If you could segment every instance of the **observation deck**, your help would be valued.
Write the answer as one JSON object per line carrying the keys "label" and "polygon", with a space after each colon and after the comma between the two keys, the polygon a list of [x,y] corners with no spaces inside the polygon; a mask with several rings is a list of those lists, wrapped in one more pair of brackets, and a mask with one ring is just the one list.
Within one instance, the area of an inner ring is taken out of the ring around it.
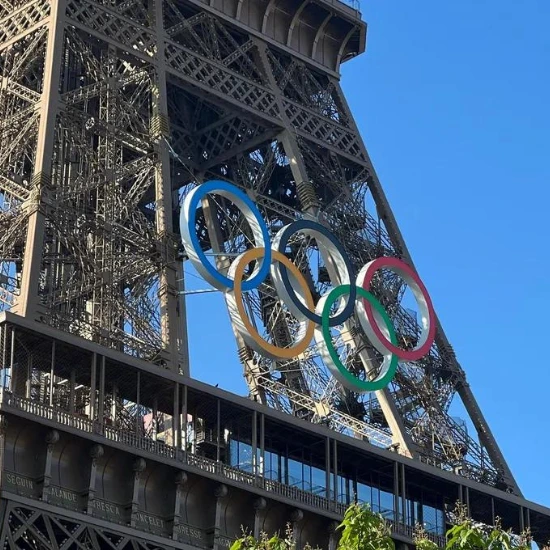
{"label": "observation deck", "polygon": [[1,493],[9,514],[16,518],[25,510],[48,515],[61,525],[94,525],[104,531],[117,526],[117,532],[169,548],[225,548],[241,532],[241,525],[253,532],[284,530],[287,521],[293,523],[299,548],[307,541],[323,548],[335,548],[336,536],[334,529],[350,501],[363,500],[382,513],[391,524],[395,541],[411,546],[415,523],[423,524],[432,540],[443,546],[445,531],[452,518],[450,511],[458,500],[467,505],[473,518],[491,525],[500,516],[504,527],[519,532],[530,526],[536,540],[544,542],[550,538],[550,509],[371,444],[298,419],[94,343],[6,312],[0,320],[2,462]]}
{"label": "observation deck", "polygon": [[358,0],[350,0],[345,2],[338,0],[189,0],[189,4],[221,17],[234,26],[265,41],[297,58],[338,75],[340,63],[365,52],[367,25],[361,18]]}

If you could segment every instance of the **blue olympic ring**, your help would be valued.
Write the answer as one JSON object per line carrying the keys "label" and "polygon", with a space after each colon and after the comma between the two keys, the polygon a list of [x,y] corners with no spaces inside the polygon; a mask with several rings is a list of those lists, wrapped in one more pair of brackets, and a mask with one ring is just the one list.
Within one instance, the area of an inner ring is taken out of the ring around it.
{"label": "blue olympic ring", "polygon": [[[242,290],[252,290],[258,287],[268,276],[272,259],[271,252],[269,231],[266,223],[253,201],[242,191],[229,183],[219,180],[210,180],[194,190],[188,206],[189,213],[187,222],[190,229],[189,234],[194,251],[204,267],[213,278],[230,290],[235,286],[233,280],[221,274],[208,260],[200,244],[198,236],[195,230],[196,222],[196,213],[199,202],[204,196],[210,193],[225,194],[230,195],[230,200],[237,198],[248,208],[260,226],[265,247],[265,254],[259,271],[251,278],[243,282]],[[182,218],[184,213],[182,208]]]}

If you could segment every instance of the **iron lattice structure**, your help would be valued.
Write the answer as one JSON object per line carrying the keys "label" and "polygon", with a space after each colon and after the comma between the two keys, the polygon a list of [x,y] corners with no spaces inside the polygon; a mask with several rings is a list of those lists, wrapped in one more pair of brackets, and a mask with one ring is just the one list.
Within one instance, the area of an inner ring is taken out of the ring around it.
{"label": "iron lattice structure", "polygon": [[[339,64],[363,51],[366,28],[355,9],[337,2],[318,2],[158,0],[0,0],[0,251],[0,298],[2,307],[184,374],[188,373],[182,267],[185,257],[177,231],[179,198],[202,181],[214,178],[228,180],[246,191],[257,203],[273,234],[283,225],[305,216],[319,219],[340,239],[357,269],[378,256],[395,256],[413,263],[378,180],[339,83]],[[279,409],[460,474],[519,494],[518,488],[474,398],[442,328],[438,326],[437,339],[429,355],[417,363],[401,363],[392,386],[369,397],[345,392],[330,376],[314,348],[292,362],[273,362],[251,352],[237,335],[238,352],[252,397]],[[219,269],[226,269],[233,255],[251,246],[249,231],[238,209],[215,195],[204,203],[196,226],[204,248],[215,253]],[[267,339],[283,346],[291,343],[297,324],[276,296],[270,280],[246,296],[248,309]],[[394,320],[401,346],[413,345],[420,332],[415,315],[404,306],[405,289],[400,278],[382,271],[373,290]],[[318,296],[330,288],[334,275],[314,240],[296,235],[288,251]],[[353,372],[374,371],[380,361],[352,318],[334,337],[344,361]],[[469,433],[449,413],[454,399],[461,399],[477,433]]]}
{"label": "iron lattice structure", "polygon": [[6,534],[5,539],[10,548],[23,548],[27,549],[44,548],[73,548],[141,550],[157,550],[162,547],[157,541],[153,541],[110,530],[86,523],[77,519],[60,516],[50,511],[40,510],[15,503],[9,502],[5,504],[4,519],[1,531]]}

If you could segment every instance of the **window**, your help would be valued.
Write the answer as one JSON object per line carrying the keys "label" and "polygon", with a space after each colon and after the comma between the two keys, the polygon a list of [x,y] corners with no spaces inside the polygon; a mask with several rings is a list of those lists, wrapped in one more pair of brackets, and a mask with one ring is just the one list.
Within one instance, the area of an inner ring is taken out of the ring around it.
{"label": "window", "polygon": [[230,465],[248,472],[253,472],[253,454],[251,445],[237,440],[231,440],[230,445]]}
{"label": "window", "polygon": [[359,503],[364,503],[368,504],[372,506],[372,487],[363,483],[357,483],[357,499]]}
{"label": "window", "polygon": [[394,494],[386,491],[381,490],[379,491],[380,501],[380,512],[384,517],[386,519],[391,520],[395,520],[394,505]]}
{"label": "window", "polygon": [[302,463],[296,460],[292,459],[288,459],[288,484],[302,489],[303,481]]}
{"label": "window", "polygon": [[312,492],[321,496],[326,496],[326,475],[325,471],[315,467],[311,467],[311,492]]}
{"label": "window", "polygon": [[264,478],[276,481],[280,481],[279,456],[273,452],[265,451]]}
{"label": "window", "polygon": [[431,506],[423,505],[422,508],[423,522],[423,526],[426,531],[432,533],[441,534],[445,534],[445,520],[443,511]]}

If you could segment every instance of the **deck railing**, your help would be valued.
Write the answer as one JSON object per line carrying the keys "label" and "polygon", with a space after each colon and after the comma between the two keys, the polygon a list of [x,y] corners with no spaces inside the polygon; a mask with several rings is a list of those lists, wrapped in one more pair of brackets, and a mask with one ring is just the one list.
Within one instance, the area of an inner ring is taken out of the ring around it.
{"label": "deck railing", "polygon": [[[15,409],[58,423],[59,425],[102,436],[110,441],[176,461],[186,466],[219,476],[227,480],[241,484],[255,487],[314,508],[343,516],[348,505],[282,483],[262,477],[205,457],[186,452],[174,446],[142,436],[73,414],[13,394],[4,390],[0,390],[0,402],[3,406]],[[393,533],[412,539],[414,528],[409,525],[389,519]],[[440,547],[445,547],[445,538],[441,535],[434,533],[427,533],[428,537]]]}

